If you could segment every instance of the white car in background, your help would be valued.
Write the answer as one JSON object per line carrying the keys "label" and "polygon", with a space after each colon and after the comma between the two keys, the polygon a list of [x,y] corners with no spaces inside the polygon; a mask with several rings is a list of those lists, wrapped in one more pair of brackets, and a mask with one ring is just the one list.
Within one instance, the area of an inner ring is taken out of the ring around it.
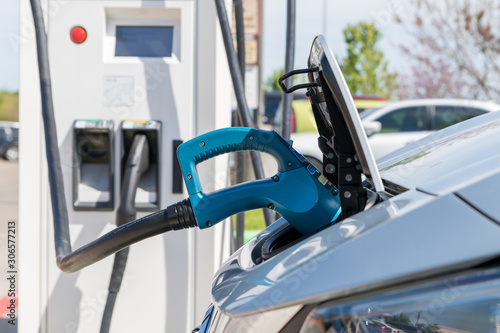
{"label": "white car in background", "polygon": [[[424,137],[436,131],[468,119],[493,111],[500,110],[500,105],[493,102],[484,102],[472,100],[454,99],[419,99],[388,103],[382,107],[365,110],[359,113],[374,156],[377,159],[395,150]],[[317,138],[317,133],[310,132],[308,133],[295,133],[290,137],[294,142],[294,147],[313,163],[322,169],[322,155],[318,147]]]}

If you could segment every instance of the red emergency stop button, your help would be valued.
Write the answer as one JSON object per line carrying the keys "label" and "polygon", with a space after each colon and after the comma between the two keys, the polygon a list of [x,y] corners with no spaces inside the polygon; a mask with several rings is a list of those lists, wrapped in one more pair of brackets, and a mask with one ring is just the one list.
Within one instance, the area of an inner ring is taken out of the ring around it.
{"label": "red emergency stop button", "polygon": [[76,26],[71,29],[70,36],[71,39],[74,43],[79,44],[83,43],[86,39],[87,38],[87,34],[86,30],[82,27],[80,26]]}

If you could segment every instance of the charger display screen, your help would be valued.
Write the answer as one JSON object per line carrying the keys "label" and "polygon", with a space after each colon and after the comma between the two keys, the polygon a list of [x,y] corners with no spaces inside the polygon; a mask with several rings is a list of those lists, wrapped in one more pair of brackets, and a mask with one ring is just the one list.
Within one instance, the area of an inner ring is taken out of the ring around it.
{"label": "charger display screen", "polygon": [[120,57],[151,57],[155,58],[162,57],[172,57],[173,37],[173,26],[116,26],[116,37],[115,56]]}

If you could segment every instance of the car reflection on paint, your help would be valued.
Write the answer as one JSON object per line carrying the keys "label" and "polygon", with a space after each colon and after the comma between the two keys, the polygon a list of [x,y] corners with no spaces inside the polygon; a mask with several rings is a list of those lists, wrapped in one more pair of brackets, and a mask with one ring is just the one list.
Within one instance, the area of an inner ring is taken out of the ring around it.
{"label": "car reflection on paint", "polygon": [[393,316],[388,315],[384,316],[379,316],[368,319],[363,319],[353,320],[353,317],[347,317],[345,320],[337,319],[333,326],[337,325],[336,331],[338,332],[367,333],[378,333],[382,332],[397,333],[427,333],[423,328],[412,325],[408,323],[404,323],[404,318],[398,318],[398,316]]}

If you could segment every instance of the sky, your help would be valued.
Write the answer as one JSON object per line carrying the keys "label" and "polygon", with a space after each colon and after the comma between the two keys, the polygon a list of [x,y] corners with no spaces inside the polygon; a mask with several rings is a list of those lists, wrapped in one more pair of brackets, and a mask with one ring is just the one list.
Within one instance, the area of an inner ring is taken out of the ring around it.
{"label": "sky", "polygon": [[[405,66],[405,61],[401,54],[398,46],[405,37],[401,27],[395,21],[395,13],[403,17],[409,14],[408,9],[401,0],[353,0],[349,1],[333,0],[297,0],[296,33],[296,47],[294,68],[303,68],[307,66],[307,60],[312,42],[316,35],[321,34],[325,36],[328,44],[338,59],[345,56],[346,50],[342,30],[349,24],[355,24],[361,21],[375,22],[376,26],[383,35],[379,46],[384,53],[389,62],[389,69],[395,70]],[[264,79],[270,76],[274,70],[284,67],[286,36],[286,12],[287,0],[263,0],[263,75]],[[326,31],[324,31],[324,20],[326,16]]]}
{"label": "sky", "polygon": [[[319,34],[325,35],[328,43],[336,56],[342,58],[345,54],[345,45],[343,41],[342,30],[349,24],[355,24],[362,20],[374,21],[383,35],[380,46],[389,61],[389,66],[393,71],[406,65],[397,46],[405,37],[399,27],[394,20],[394,14],[398,13],[404,16],[406,9],[403,4],[403,0],[354,0],[350,1],[332,0],[297,0],[297,16],[295,68],[302,68],[306,66],[308,54],[314,37]],[[17,91],[19,86],[19,54],[17,40],[19,21],[19,0],[0,0],[0,90]],[[263,77],[264,81],[274,70],[284,67],[286,19],[286,8],[287,0],[263,0]],[[326,32],[324,21],[327,17]]]}
{"label": "sky", "polygon": [[18,91],[19,85],[19,55],[17,43],[17,39],[19,28],[19,0],[1,0],[0,3],[0,90]]}

